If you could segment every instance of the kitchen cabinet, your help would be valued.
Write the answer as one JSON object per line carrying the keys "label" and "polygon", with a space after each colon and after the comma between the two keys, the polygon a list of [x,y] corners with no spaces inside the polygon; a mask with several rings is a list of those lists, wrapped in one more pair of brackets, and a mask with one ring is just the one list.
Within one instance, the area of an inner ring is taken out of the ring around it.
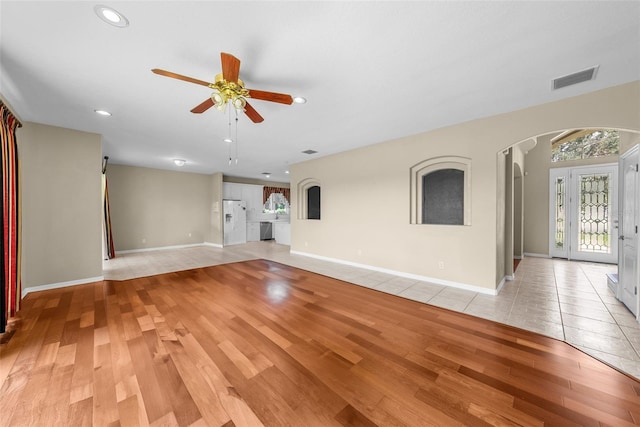
{"label": "kitchen cabinet", "polygon": [[223,199],[228,200],[245,200],[241,197],[243,196],[242,192],[242,188],[243,184],[231,183],[223,183]]}
{"label": "kitchen cabinet", "polygon": [[242,194],[243,200],[247,201],[248,219],[251,220],[255,220],[259,219],[263,211],[262,194],[263,186],[259,185],[255,185],[245,184],[242,188]]}
{"label": "kitchen cabinet", "polygon": [[261,185],[234,183],[229,183],[225,182],[223,185],[223,199],[228,200],[241,200],[246,202],[247,214],[247,220],[250,221],[260,219],[263,211],[263,204],[262,200],[263,186]]}
{"label": "kitchen cabinet", "polygon": [[278,244],[290,245],[290,223],[286,222],[274,222],[274,238]]}
{"label": "kitchen cabinet", "polygon": [[259,241],[260,239],[260,223],[258,222],[247,222],[247,241]]}

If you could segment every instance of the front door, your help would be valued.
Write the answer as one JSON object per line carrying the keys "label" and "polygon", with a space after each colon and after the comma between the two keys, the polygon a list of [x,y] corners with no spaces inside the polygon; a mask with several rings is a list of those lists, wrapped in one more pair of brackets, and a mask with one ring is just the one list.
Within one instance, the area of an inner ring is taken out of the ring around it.
{"label": "front door", "polygon": [[619,293],[619,298],[630,310],[634,315],[638,315],[638,298],[637,294],[638,280],[638,227],[640,212],[638,169],[640,146],[636,146],[620,158],[621,185],[620,189],[621,199],[620,210],[621,214],[620,223],[620,232]]}
{"label": "front door", "polygon": [[598,166],[550,169],[550,255],[575,260],[609,263],[617,263],[617,230],[614,226],[617,215],[617,165],[602,165]]}

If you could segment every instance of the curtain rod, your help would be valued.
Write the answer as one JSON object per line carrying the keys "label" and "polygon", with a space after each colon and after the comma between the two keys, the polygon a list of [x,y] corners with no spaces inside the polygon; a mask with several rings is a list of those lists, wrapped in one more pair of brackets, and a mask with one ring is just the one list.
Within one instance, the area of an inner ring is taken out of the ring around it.
{"label": "curtain rod", "polygon": [[15,111],[11,106],[4,96],[0,93],[0,101],[9,111],[14,117],[16,119],[18,127],[22,127],[22,121],[19,117],[15,112]]}

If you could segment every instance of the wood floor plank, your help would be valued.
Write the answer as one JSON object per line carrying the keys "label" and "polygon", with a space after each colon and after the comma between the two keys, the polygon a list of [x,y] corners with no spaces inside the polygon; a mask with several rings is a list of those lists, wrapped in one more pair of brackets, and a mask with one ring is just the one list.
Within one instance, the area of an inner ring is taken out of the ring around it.
{"label": "wood floor plank", "polygon": [[432,425],[615,426],[640,425],[640,382],[601,363],[565,343],[519,329],[412,301],[266,260],[252,260],[122,281],[108,281],[28,294],[18,315],[16,333],[0,346],[0,425],[209,426],[357,425],[368,426]]}
{"label": "wood floor plank", "polygon": [[151,424],[173,410],[170,400],[167,395],[167,387],[162,387],[163,379],[156,376],[153,366],[153,361],[145,340],[142,335],[127,341],[132,363],[144,402],[147,416]]}

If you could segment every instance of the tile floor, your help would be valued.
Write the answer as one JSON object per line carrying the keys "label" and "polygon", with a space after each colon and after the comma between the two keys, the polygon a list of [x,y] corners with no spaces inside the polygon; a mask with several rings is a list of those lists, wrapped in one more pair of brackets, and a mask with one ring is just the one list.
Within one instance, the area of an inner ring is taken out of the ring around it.
{"label": "tile floor", "polygon": [[250,259],[263,258],[333,277],[362,286],[529,330],[567,342],[602,361],[640,379],[640,325],[629,311],[616,299],[608,287],[605,274],[616,271],[616,266],[592,263],[571,262],[556,259],[526,258],[519,263],[515,280],[506,283],[499,295],[493,296],[414,280],[365,269],[348,266],[289,253],[289,247],[271,242],[254,242],[220,248],[204,246],[122,254],[114,259],[103,262],[104,279],[121,280]]}

